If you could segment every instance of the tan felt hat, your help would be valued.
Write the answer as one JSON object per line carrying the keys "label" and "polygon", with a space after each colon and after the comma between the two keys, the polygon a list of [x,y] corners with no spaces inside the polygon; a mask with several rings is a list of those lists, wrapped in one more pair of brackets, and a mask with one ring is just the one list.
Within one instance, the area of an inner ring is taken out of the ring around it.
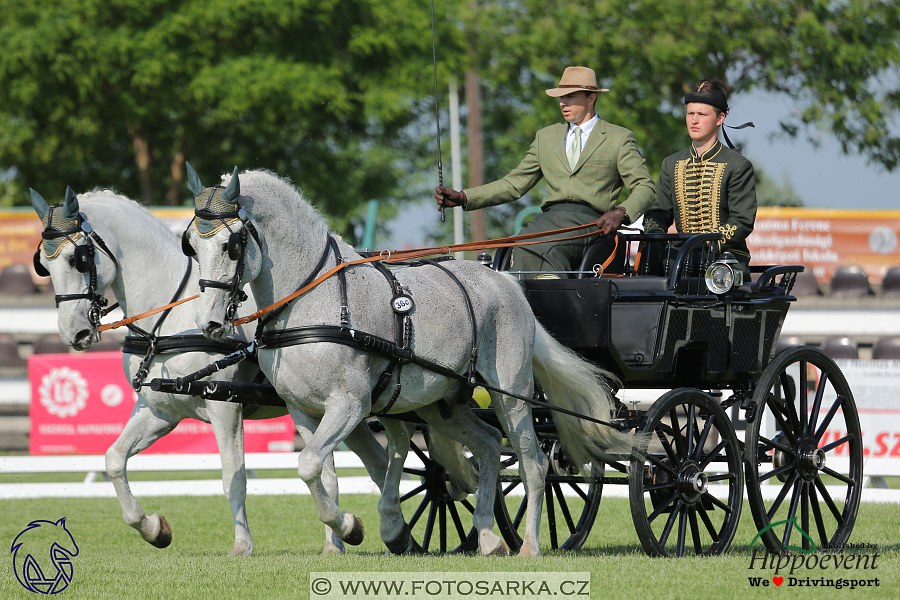
{"label": "tan felt hat", "polygon": [[591,68],[575,66],[566,68],[557,88],[546,90],[547,95],[554,97],[561,97],[575,92],[582,91],[601,93],[608,92],[608,89],[598,89],[597,85],[596,76]]}

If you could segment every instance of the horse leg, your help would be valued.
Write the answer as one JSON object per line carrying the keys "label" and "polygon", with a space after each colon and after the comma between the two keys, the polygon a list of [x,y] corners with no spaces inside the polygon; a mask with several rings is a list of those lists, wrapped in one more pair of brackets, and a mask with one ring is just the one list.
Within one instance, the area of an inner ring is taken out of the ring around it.
{"label": "horse leg", "polygon": [[181,419],[175,416],[162,413],[154,414],[143,399],[139,398],[134,410],[122,432],[106,453],[106,469],[115,489],[122,511],[124,522],[138,531],[144,540],[159,548],[166,548],[172,541],[172,532],[165,518],[155,513],[147,517],[137,500],[132,493],[127,478],[127,462],[130,457],[146,449],[153,443],[173,430]]}
{"label": "horse leg", "polygon": [[246,512],[246,499],[247,479],[244,458],[243,411],[241,404],[210,401],[207,405],[207,412],[216,437],[222,464],[222,477],[224,493],[231,507],[235,526],[235,539],[233,547],[228,556],[251,556],[254,547]]}
{"label": "horse leg", "polygon": [[[340,398],[328,403],[329,408],[321,419],[312,437],[300,454],[298,469],[299,476],[307,485],[316,504],[320,520],[332,529],[339,539],[356,546],[362,542],[364,533],[362,521],[350,513],[341,510],[337,502],[337,483],[335,475],[332,484],[327,483],[334,474],[332,461],[331,475],[325,472],[329,457],[335,449],[361,421],[363,416],[361,402],[342,402]],[[300,427],[309,422],[308,418],[294,406],[289,405],[289,411],[296,424]]]}
{"label": "horse leg", "polygon": [[378,441],[365,422],[361,422],[344,440],[345,445],[361,459],[367,472],[382,492],[388,467],[388,454]]}
{"label": "horse leg", "polygon": [[399,485],[402,477],[404,464],[410,445],[410,433],[404,423],[391,419],[384,419],[383,423],[387,439],[387,469],[381,489],[382,494],[378,504],[381,537],[391,553],[399,555],[421,551],[411,535],[410,530],[403,516],[399,496]]}
{"label": "horse leg", "polygon": [[[334,465],[333,453],[327,458],[323,467],[322,480],[324,488],[330,497],[337,503],[339,492],[336,471]],[[294,420],[298,432],[305,445],[310,444],[318,424],[317,420],[303,413],[298,413]],[[344,542],[334,533],[331,527],[325,525],[325,542],[322,555],[344,554],[345,550]]]}
{"label": "horse leg", "polygon": [[501,435],[499,431],[475,417],[465,405],[455,405],[450,418],[445,420],[435,404],[417,409],[417,413],[439,434],[465,445],[472,453],[477,462],[479,476],[476,507],[473,517],[473,525],[478,532],[479,549],[483,555],[508,555],[509,551],[502,538],[493,531],[494,520],[493,511],[500,466]]}
{"label": "horse leg", "polygon": [[[519,556],[540,556],[539,534],[545,479],[548,468],[548,459],[540,448],[534,431],[531,407],[523,401],[497,393],[491,392],[492,402],[498,416],[519,459],[519,470],[527,496],[524,537]],[[532,393],[529,385],[526,389],[516,393],[528,397]]]}

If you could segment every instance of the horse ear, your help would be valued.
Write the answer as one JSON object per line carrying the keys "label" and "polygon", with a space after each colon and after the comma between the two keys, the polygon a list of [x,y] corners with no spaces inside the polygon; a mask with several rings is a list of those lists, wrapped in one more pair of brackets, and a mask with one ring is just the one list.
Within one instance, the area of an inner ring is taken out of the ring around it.
{"label": "horse ear", "polygon": [[201,195],[205,188],[201,182],[199,176],[187,160],[185,163],[187,174],[187,181],[188,189],[194,194],[195,198]]}
{"label": "horse ear", "polygon": [[77,197],[70,187],[67,186],[65,201],[62,211],[62,218],[73,220],[77,218],[79,213],[79,206]]}
{"label": "horse ear", "polygon": [[31,203],[37,214],[41,218],[46,214],[49,209],[49,205],[41,195],[33,189],[30,188],[31,198]]}
{"label": "horse ear", "polygon": [[237,165],[235,166],[231,180],[222,195],[222,200],[226,202],[233,203],[240,195],[240,184]]}

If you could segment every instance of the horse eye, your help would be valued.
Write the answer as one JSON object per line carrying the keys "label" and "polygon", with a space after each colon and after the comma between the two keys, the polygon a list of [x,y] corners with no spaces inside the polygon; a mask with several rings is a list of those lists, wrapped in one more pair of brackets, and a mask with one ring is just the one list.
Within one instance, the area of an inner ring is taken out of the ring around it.
{"label": "horse eye", "polygon": [[75,261],[74,254],[71,254],[67,256],[67,263],[70,268],[75,268]]}
{"label": "horse eye", "polygon": [[227,253],[228,251],[228,245],[227,243],[223,243],[221,249],[223,253]]}

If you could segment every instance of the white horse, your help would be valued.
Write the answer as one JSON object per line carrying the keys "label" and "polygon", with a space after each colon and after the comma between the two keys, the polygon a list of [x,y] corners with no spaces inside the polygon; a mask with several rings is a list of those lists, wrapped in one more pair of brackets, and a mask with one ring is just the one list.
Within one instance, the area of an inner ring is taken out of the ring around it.
{"label": "white horse", "polygon": [[[182,290],[176,293],[191,261],[183,255],[179,239],[159,220],[134,201],[104,189],[77,196],[69,188],[64,204],[51,208],[37,192],[32,191],[32,204],[45,226],[43,243],[35,256],[35,267],[49,272],[58,298],[58,324],[62,341],[78,350],[85,350],[100,339],[98,314],[91,318],[92,297],[110,286],[125,315],[136,315],[198,293],[198,270],[195,264]],[[134,410],[119,438],[106,452],[106,466],[120,502],[125,523],[138,530],[144,540],[161,549],[169,545],[173,536],[165,518],[155,513],[147,517],[128,486],[127,460],[173,430],[183,418],[194,418],[212,424],[221,455],[223,488],[233,513],[236,538],[229,556],[244,556],[252,554],[253,542],[246,516],[246,473],[244,464],[243,409],[240,404],[151,391],[147,383],[154,378],[174,378],[189,374],[223,356],[219,354],[175,349],[177,353],[157,354],[149,365]],[[174,307],[155,332],[161,313],[134,324],[158,336],[189,335],[205,340],[194,326],[194,305],[190,302]],[[386,453],[364,424],[348,438],[348,446],[363,458],[373,472],[384,471],[387,465]],[[254,363],[244,362],[216,373],[214,379],[251,383],[260,371]],[[124,353],[122,366],[129,381],[134,377],[144,356]],[[245,418],[265,419],[286,415],[284,408],[260,406]],[[325,555],[344,552],[344,543],[330,530],[326,530]],[[326,464],[326,485],[337,487],[333,458]],[[313,433],[301,428],[301,437],[310,442]],[[246,331],[237,329],[236,339],[246,341]],[[246,304],[250,310],[256,309],[251,297]]]}
{"label": "white horse", "polygon": [[[503,541],[494,533],[492,512],[499,466],[500,433],[477,418],[465,406],[474,378],[507,394],[491,391],[492,405],[518,456],[528,498],[525,534],[520,555],[533,556],[540,554],[538,535],[547,459],[538,447],[529,404],[520,398],[532,398],[535,377],[554,404],[609,423],[612,404],[607,375],[559,345],[536,321],[518,284],[511,278],[469,261],[446,261],[438,265],[410,266],[392,271],[402,289],[398,290],[371,263],[346,268],[348,324],[338,325],[342,302],[340,277],[334,275],[290,303],[268,326],[258,363],[299,423],[318,420],[318,429],[300,456],[299,475],[311,488],[321,519],[346,541],[359,535],[362,524],[325,493],[320,482],[325,458],[370,411],[394,413],[414,411],[439,433],[469,448],[478,467],[478,499],[473,519],[482,555],[509,553]],[[290,183],[266,171],[248,171],[238,177],[236,168],[232,177],[222,176],[226,190],[208,188],[198,195],[194,222],[185,235],[198,256],[202,276],[228,287],[227,281],[249,282],[258,303],[265,307],[293,293],[301,284],[337,265],[325,222]],[[379,504],[382,538],[394,553],[414,548],[398,500],[402,464],[409,444],[403,429],[383,418],[388,436],[389,469]],[[560,414],[554,417],[569,454],[582,465],[607,456],[604,451],[630,451],[632,438],[605,425]],[[390,362],[382,354],[404,354],[393,348],[377,354],[347,344],[378,338],[396,340],[396,311],[404,316],[402,345],[416,358],[391,375],[391,399],[384,393],[373,403],[372,392]],[[223,337],[230,330],[225,308],[229,302],[227,289],[206,287],[196,314],[198,327],[211,338]],[[241,250],[242,278],[230,249],[235,235],[250,229]],[[282,346],[275,338],[302,337],[305,331],[319,342]],[[343,261],[361,258],[347,243],[337,243]],[[422,368],[416,360],[432,362],[435,367]]]}

